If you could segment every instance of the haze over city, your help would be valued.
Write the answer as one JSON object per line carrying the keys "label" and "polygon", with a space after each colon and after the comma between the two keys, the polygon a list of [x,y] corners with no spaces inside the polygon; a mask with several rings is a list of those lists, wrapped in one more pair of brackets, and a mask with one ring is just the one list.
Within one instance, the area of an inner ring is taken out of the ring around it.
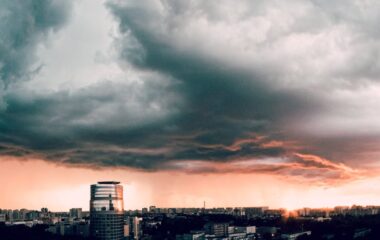
{"label": "haze over city", "polygon": [[0,183],[0,209],[38,209],[46,207],[53,211],[65,211],[74,207],[89,209],[90,184],[105,180],[119,180],[124,186],[124,209],[138,209],[152,205],[160,207],[202,207],[205,201],[208,207],[237,207],[268,206],[272,208],[332,207],[342,205],[380,205],[380,144],[380,75],[379,42],[380,1],[310,0],[306,1],[220,0],[201,1],[145,0],[60,1],[55,0],[18,1],[6,0],[0,2]]}

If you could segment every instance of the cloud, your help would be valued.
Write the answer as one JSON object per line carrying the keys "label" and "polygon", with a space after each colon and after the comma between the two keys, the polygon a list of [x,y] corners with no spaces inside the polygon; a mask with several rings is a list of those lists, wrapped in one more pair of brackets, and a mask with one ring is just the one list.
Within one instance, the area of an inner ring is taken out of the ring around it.
{"label": "cloud", "polygon": [[[380,128],[375,120],[378,114],[373,111],[379,99],[378,66],[378,31],[376,27],[378,4],[366,2],[282,1],[149,1],[135,1],[107,1],[106,7],[117,25],[116,34],[112,35],[117,60],[107,55],[103,67],[111,66],[118,71],[117,77],[104,74],[104,79],[92,79],[95,74],[75,74],[81,66],[73,68],[74,79],[83,76],[92,78],[71,88],[65,88],[58,84],[53,91],[43,91],[37,87],[29,87],[41,77],[39,71],[31,71],[40,64],[35,55],[35,49],[51,32],[59,29],[66,20],[69,7],[63,2],[41,1],[39,7],[31,8],[28,3],[7,3],[5,9],[19,9],[0,16],[8,21],[27,10],[24,21],[12,28],[0,27],[8,31],[0,47],[1,75],[4,86],[13,82],[12,88],[2,93],[6,107],[0,111],[0,152],[5,155],[35,155],[46,160],[63,164],[96,168],[109,167],[126,167],[149,171],[172,170],[194,173],[218,173],[235,172],[275,174],[328,181],[354,179],[362,166],[355,165],[359,157],[377,149],[362,143],[360,155],[354,155],[351,146],[356,140],[377,139]],[[94,53],[94,60],[102,58],[99,49],[89,47],[84,53]],[[31,41],[22,41],[15,45],[19,33],[25,35]],[[369,92],[375,100],[369,102],[365,99]],[[90,65],[96,72],[99,65]],[[23,79],[30,79],[28,84],[23,84]],[[68,62],[71,55],[64,55]],[[110,66],[106,61],[115,61]],[[374,129],[367,128],[369,122]],[[51,69],[61,69],[60,65]]]}
{"label": "cloud", "polygon": [[29,79],[39,72],[43,65],[36,58],[35,53],[37,46],[47,38],[51,32],[57,31],[66,21],[70,7],[70,1],[42,0],[32,1],[28,0],[24,1],[15,1],[8,0],[0,2],[0,28],[1,34],[0,41],[0,107],[4,108],[6,104],[1,99],[4,94],[5,89],[16,82]]}
{"label": "cloud", "polygon": [[234,173],[241,174],[262,174],[271,175],[288,179],[290,178],[299,180],[305,183],[310,184],[323,186],[340,184],[351,181],[363,179],[369,171],[354,169],[342,163],[336,163],[327,159],[315,155],[296,153],[292,153],[278,157],[273,157],[260,160],[256,159],[240,159],[229,162],[192,161],[183,162],[179,161],[169,162],[165,165],[168,170],[180,170],[188,173],[207,174],[211,173],[216,174]]}
{"label": "cloud", "polygon": [[[111,1],[110,7],[121,22],[120,27],[125,34],[134,36],[144,50],[145,62],[153,66],[154,56],[148,44],[153,44],[164,47],[155,49],[156,55],[161,51],[167,55],[177,52],[185,56],[192,55],[223,66],[228,65],[229,69],[236,69],[260,76],[259,81],[271,81],[285,88],[318,86],[323,88],[327,82],[331,86],[341,87],[347,84],[354,84],[358,76],[376,81],[377,64],[373,65],[377,58],[373,53],[379,47],[374,40],[379,35],[376,26],[379,4],[371,1],[360,3],[355,1],[331,3],[323,1],[289,1],[285,3],[258,1],[240,1],[232,3],[228,1],[207,1],[194,1],[182,4],[170,1],[143,1],[135,2]],[[168,61],[161,61],[161,67]]]}

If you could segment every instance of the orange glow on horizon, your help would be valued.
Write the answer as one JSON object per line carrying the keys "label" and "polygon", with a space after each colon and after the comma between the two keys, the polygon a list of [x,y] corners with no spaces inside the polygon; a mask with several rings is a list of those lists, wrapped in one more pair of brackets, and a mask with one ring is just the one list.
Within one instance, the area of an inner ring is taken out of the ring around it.
{"label": "orange glow on horizon", "polygon": [[305,207],[313,207],[317,208],[332,207],[339,205],[380,205],[380,191],[376,186],[380,183],[380,178],[376,177],[361,179],[335,186],[317,186],[295,179],[261,173],[257,174],[226,173],[220,174],[192,174],[168,171],[150,173],[121,169],[113,169],[97,170],[59,166],[39,160],[18,161],[1,158],[0,163],[0,182],[7,183],[0,186],[1,195],[0,202],[0,208],[5,209],[39,209],[44,206],[54,211],[65,211],[73,207],[81,207],[85,210],[88,209],[89,195],[89,185],[101,180],[120,180],[124,185],[125,209],[139,209],[153,205],[160,207],[202,207],[205,200],[208,207],[239,207],[268,206],[272,208],[285,208],[289,211]]}

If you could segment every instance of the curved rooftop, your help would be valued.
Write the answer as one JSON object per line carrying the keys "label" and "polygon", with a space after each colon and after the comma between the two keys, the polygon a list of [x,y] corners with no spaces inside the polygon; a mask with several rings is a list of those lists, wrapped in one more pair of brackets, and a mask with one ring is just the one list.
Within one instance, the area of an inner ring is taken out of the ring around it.
{"label": "curved rooftop", "polygon": [[98,184],[120,184],[120,182],[118,181],[99,181]]}

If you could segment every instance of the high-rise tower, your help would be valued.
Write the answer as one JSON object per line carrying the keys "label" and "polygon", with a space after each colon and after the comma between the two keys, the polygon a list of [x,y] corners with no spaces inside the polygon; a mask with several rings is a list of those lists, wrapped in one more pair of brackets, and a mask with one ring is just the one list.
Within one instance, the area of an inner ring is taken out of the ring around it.
{"label": "high-rise tower", "polygon": [[123,188],[120,182],[108,181],[100,182],[96,184],[91,185],[90,215],[90,230],[91,236],[97,239],[102,240],[119,240],[123,239],[124,233],[124,219],[123,196]]}

